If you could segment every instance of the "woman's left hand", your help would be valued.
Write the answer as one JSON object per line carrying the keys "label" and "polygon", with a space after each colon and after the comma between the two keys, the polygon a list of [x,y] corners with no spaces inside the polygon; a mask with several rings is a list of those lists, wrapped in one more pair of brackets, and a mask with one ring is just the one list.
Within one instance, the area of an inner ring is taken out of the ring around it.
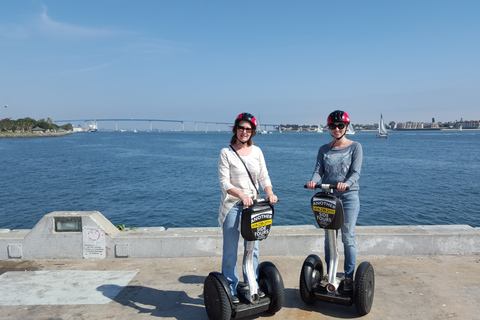
{"label": "woman's left hand", "polygon": [[276,204],[274,203],[278,202],[278,199],[276,195],[272,194],[271,195],[267,195],[267,197],[266,197],[269,201],[272,204]]}
{"label": "woman's left hand", "polygon": [[347,188],[349,186],[345,183],[339,182],[337,185],[337,191],[345,191]]}

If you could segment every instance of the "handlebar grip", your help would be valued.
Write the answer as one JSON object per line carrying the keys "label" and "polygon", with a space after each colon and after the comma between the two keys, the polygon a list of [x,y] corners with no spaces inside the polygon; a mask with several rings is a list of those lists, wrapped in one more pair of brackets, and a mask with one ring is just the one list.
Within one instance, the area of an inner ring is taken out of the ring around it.
{"label": "handlebar grip", "polygon": [[[317,184],[316,183],[315,188],[319,188],[325,190],[329,190],[331,189],[336,190],[337,188],[337,186],[332,184]],[[349,190],[350,188],[351,187],[347,186],[346,190]],[[304,188],[307,188],[307,185],[304,185]]]}

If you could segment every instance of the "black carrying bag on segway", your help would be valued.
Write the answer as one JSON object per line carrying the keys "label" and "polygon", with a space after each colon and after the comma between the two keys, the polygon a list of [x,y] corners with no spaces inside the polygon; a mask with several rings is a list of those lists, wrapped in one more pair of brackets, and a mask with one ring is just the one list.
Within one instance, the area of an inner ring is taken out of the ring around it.
{"label": "black carrying bag on segway", "polygon": [[243,209],[241,219],[241,234],[243,238],[249,241],[263,240],[267,238],[271,228],[273,220],[274,214],[274,207],[270,204],[268,200],[262,200],[254,200],[254,205]]}
{"label": "black carrying bag on segway", "polygon": [[343,205],[340,199],[333,195],[323,192],[318,192],[313,196],[311,200],[311,204],[315,220],[320,228],[327,229],[331,229],[338,230],[343,226],[344,222],[344,216]]}

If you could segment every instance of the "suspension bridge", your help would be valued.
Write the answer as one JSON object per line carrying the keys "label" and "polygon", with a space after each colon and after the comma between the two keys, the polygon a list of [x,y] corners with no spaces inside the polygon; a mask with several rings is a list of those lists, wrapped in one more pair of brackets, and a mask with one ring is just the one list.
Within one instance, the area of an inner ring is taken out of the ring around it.
{"label": "suspension bridge", "polygon": [[[154,128],[154,123],[162,123],[179,124],[181,128],[180,131],[185,131],[185,125],[189,124],[193,125],[193,131],[198,131],[198,125],[204,125],[206,133],[209,129],[209,126],[215,128],[209,131],[221,131],[218,126],[220,126],[225,130],[231,130],[232,122],[199,121],[195,120],[171,120],[161,119],[123,118],[115,119],[69,119],[53,120],[55,124],[71,123],[72,125],[76,123],[85,123],[84,128],[94,128],[95,130],[99,128],[98,123],[101,122],[114,124],[115,131],[119,131],[119,123],[125,123],[144,122],[148,123],[148,130],[152,131],[159,128]],[[271,128],[271,130],[277,130],[281,125],[269,124],[262,124],[259,125],[259,131],[263,130],[267,131],[267,128]]]}

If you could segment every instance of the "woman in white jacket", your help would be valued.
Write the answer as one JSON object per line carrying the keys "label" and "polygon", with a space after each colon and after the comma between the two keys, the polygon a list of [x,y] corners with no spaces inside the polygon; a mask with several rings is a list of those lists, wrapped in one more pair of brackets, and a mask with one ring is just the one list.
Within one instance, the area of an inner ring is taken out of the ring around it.
{"label": "woman in white jacket", "polygon": [[[236,119],[232,130],[234,134],[228,147],[221,149],[218,165],[219,180],[222,191],[222,195],[218,221],[223,230],[223,242],[222,273],[226,278],[229,284],[234,303],[239,303],[237,292],[237,287],[239,280],[237,265],[237,256],[240,233],[240,219],[243,208],[253,205],[253,200],[258,197],[257,191],[259,182],[266,194],[266,198],[273,204],[278,201],[277,196],[273,193],[271,181],[269,177],[263,154],[260,148],[253,145],[252,137],[255,136],[258,123],[255,117],[248,113],[241,113]],[[256,241],[254,252],[254,269],[258,276],[258,241]],[[245,258],[242,265],[244,280],[246,283],[245,263]],[[256,185],[254,186],[245,167],[247,167]],[[260,289],[258,293],[261,298],[265,294]],[[245,164],[242,163],[241,158]]]}

